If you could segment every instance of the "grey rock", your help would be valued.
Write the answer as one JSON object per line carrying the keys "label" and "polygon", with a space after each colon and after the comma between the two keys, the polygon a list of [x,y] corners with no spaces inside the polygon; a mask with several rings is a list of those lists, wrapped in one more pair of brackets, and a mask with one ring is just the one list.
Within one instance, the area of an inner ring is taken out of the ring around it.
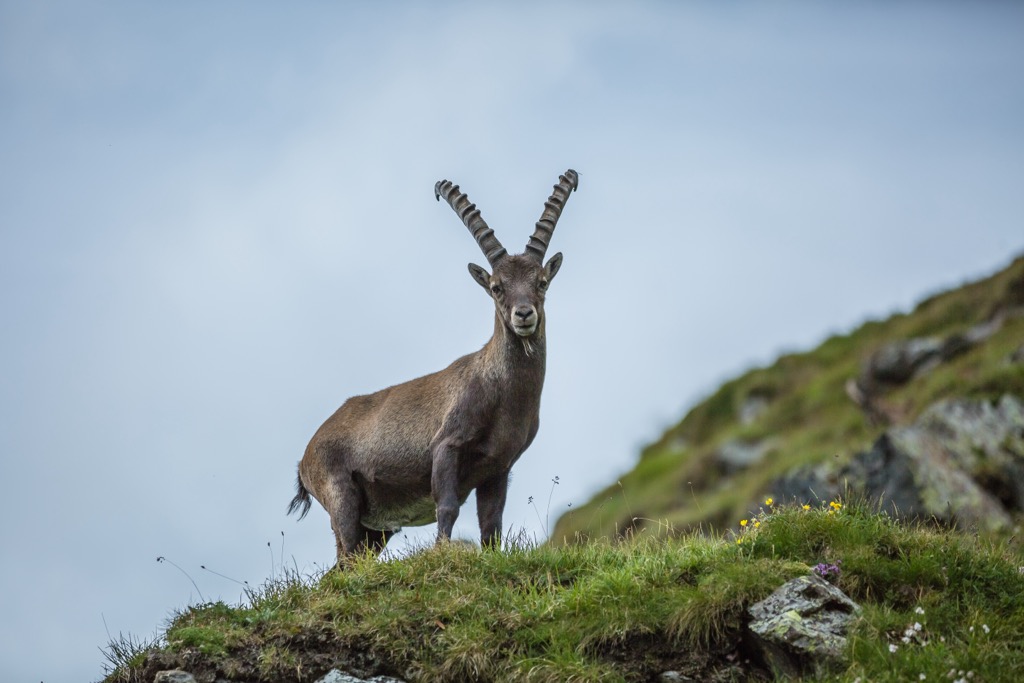
{"label": "grey rock", "polygon": [[787,582],[764,600],[750,607],[748,611],[752,618],[749,628],[769,667],[782,676],[797,677],[807,674],[820,674],[841,666],[846,646],[846,632],[861,608],[840,590],[817,575],[807,575]]}
{"label": "grey rock", "polygon": [[956,458],[937,435],[917,426],[891,429],[880,437],[869,452],[857,454],[840,476],[846,479],[851,488],[862,491],[870,501],[878,501],[883,510],[900,517],[912,519],[934,520],[952,526],[990,530],[1006,529],[1011,525],[1011,519],[998,500],[988,493],[958,465]]}
{"label": "grey rock", "polygon": [[[817,506],[837,499],[841,493],[837,467],[830,461],[814,466],[803,466],[791,470],[771,484],[767,491],[781,503],[811,504]],[[751,510],[752,514],[757,510],[756,503]]]}
{"label": "grey rock", "polygon": [[[967,348],[974,345],[985,341],[999,331],[1004,323],[1005,319],[1005,315],[997,315],[992,317],[989,321],[975,325],[962,335],[960,335],[967,345]],[[943,359],[950,358],[949,350],[954,344],[950,341],[959,336],[953,334],[947,341],[947,352]]]}
{"label": "grey rock", "polygon": [[1006,508],[1013,511],[1024,511],[1024,402],[1010,395],[1005,395],[997,402],[952,399],[940,402],[930,407],[920,418],[918,425],[936,435],[943,443],[963,469]]}
{"label": "grey rock", "polygon": [[174,670],[168,670],[157,672],[154,678],[154,683],[197,683],[196,678],[190,673],[182,670],[176,669]]}
{"label": "grey rock", "polygon": [[902,340],[886,344],[869,357],[865,369],[866,378],[869,383],[902,384],[908,381],[917,374],[930,368],[940,361],[944,342],[942,339],[933,337]]}
{"label": "grey rock", "polygon": [[402,680],[387,676],[376,676],[368,679],[360,678],[334,668],[314,683],[405,683]]}
{"label": "grey rock", "polygon": [[738,439],[733,439],[721,445],[715,453],[716,462],[723,473],[728,474],[748,468],[760,462],[771,450],[773,446],[772,442],[768,440],[749,442]]}
{"label": "grey rock", "polygon": [[831,459],[818,465],[795,468],[773,482],[766,490],[779,501],[818,504],[850,491],[862,494],[889,513],[904,518],[936,521],[951,526],[1000,531],[1013,525],[1010,513],[1024,512],[1024,400],[1006,394],[997,402],[963,399],[946,399],[930,406],[913,425],[887,429],[868,451],[855,454],[847,465],[841,466]]}
{"label": "grey rock", "polygon": [[746,425],[752,424],[766,411],[770,404],[770,397],[757,393],[750,393],[739,407],[738,416],[741,424]]}
{"label": "grey rock", "polygon": [[952,399],[941,401],[928,408],[913,426],[890,429],[878,439],[870,451],[857,454],[839,476],[852,488],[864,492],[870,500],[877,500],[886,511],[903,517],[936,520],[948,525],[989,530],[1008,529],[1012,523],[1009,512],[1024,510],[1024,402],[1007,394],[996,403],[976,400]]}
{"label": "grey rock", "polygon": [[980,450],[982,456],[997,457],[1006,452],[1012,452],[1017,458],[1024,458],[1024,402],[1008,393],[995,402],[961,399],[950,399],[941,401],[929,407],[918,421],[918,425],[933,431],[947,441],[955,450],[962,451]]}
{"label": "grey rock", "polygon": [[870,394],[885,386],[901,385],[943,363],[956,357],[987,340],[1002,328],[1005,316],[997,315],[986,322],[973,326],[966,331],[943,338],[936,337],[916,338],[894,341],[883,346],[868,357],[857,383],[862,391]]}
{"label": "grey rock", "polygon": [[660,674],[658,679],[659,683],[679,683],[687,681],[692,681],[693,679],[677,671],[665,671]]}
{"label": "grey rock", "polygon": [[969,471],[976,472],[985,462],[994,460],[1001,466],[1011,461],[1024,462],[1024,402],[1007,393],[994,403],[983,400],[971,400],[956,398],[939,401],[927,410],[918,421],[918,426],[931,431],[941,438],[957,458],[957,462]]}

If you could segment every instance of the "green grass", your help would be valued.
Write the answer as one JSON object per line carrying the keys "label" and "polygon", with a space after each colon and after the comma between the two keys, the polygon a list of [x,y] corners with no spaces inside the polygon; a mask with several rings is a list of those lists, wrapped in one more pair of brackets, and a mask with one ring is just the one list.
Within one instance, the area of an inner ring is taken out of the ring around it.
{"label": "green grass", "polygon": [[[1024,306],[1024,258],[992,277],[927,299],[909,313],[866,323],[849,334],[833,336],[811,352],[783,355],[772,366],[752,370],[727,383],[644,450],[634,470],[561,519],[551,535],[557,545],[516,544],[504,552],[484,552],[456,544],[427,549],[395,562],[359,557],[344,570],[313,577],[288,576],[250,592],[245,605],[202,604],[178,614],[154,642],[121,637],[107,646],[107,683],[149,682],[160,669],[186,668],[204,680],[313,681],[334,666],[362,675],[389,674],[412,681],[645,681],[671,669],[700,681],[771,680],[771,674],[748,646],[746,609],[790,578],[809,573],[818,563],[837,564],[842,571],[833,581],[864,608],[848,639],[848,664],[832,681],[965,680],[995,682],[1024,669],[1024,552],[1018,538],[988,539],[893,522],[862,500],[815,509],[779,508],[765,502],[757,516],[748,516],[751,503],[771,495],[770,484],[792,467],[846,459],[878,437],[883,428],[868,424],[843,389],[870,353],[892,340],[963,332],[1006,306]],[[886,404],[908,422],[937,400],[954,396],[994,399],[1007,392],[1024,397],[1024,364],[1006,362],[1024,338],[1024,317],[1016,317],[983,344],[884,396]],[[714,466],[714,450],[731,439],[754,441],[771,438],[772,450],[759,465],[728,476]],[[768,398],[768,408],[751,424],[740,424],[739,410],[750,396]]]}
{"label": "green grass", "polygon": [[[1024,670],[1024,573],[1024,555],[1004,544],[916,526],[903,526],[857,502],[838,509],[778,509],[768,506],[742,530],[737,524],[724,536],[663,537],[643,533],[624,543],[593,542],[566,546],[518,546],[504,552],[486,552],[456,544],[427,549],[400,560],[383,562],[359,557],[348,568],[305,580],[292,576],[252,592],[246,604],[234,607],[219,603],[197,605],[174,617],[154,655],[128,654],[106,681],[150,680],[157,670],[179,666],[208,677],[256,681],[312,681],[334,666],[369,674],[387,673],[413,681],[595,681],[650,680],[665,670],[678,670],[697,680],[770,680],[770,674],[745,645],[746,609],[790,578],[806,574],[819,562],[840,563],[842,573],[834,582],[865,608],[849,637],[849,665],[834,680],[917,680],[920,673],[935,681],[952,669],[974,671],[977,681],[999,681],[1010,670]],[[902,643],[901,636],[915,621],[923,624],[912,643]]]}
{"label": "green grass", "polygon": [[[841,465],[857,452],[867,450],[885,427],[870,424],[846,393],[845,383],[859,374],[864,359],[887,342],[925,336],[947,337],[985,321],[996,311],[1024,306],[1024,258],[1019,258],[1007,268],[987,279],[927,298],[911,312],[865,323],[849,334],[831,336],[814,350],[781,356],[770,366],[751,370],[724,384],[643,451],[635,468],[584,504],[578,505],[558,520],[551,535],[558,542],[620,535],[643,527],[669,534],[699,529],[722,529],[745,511],[753,499],[772,494],[771,483],[794,467],[820,464],[831,459]],[[1024,341],[1024,316],[1009,317],[1000,330],[984,343],[882,396],[902,424],[910,422],[929,406],[942,398],[959,397],[995,400],[1006,392],[1024,397],[1024,363],[1010,364],[1007,359]],[[716,449],[732,439],[752,441],[768,438],[774,448],[758,466],[724,477],[714,466]],[[751,396],[768,398],[768,407],[753,423],[745,425],[739,421],[740,407]]]}

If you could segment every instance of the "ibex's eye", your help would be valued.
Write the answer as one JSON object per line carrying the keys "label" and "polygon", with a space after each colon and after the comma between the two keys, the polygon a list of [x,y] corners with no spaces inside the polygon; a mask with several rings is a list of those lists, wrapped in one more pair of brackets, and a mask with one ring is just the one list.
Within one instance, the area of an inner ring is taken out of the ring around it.
{"label": "ibex's eye", "polygon": [[497,296],[501,295],[503,290],[501,286],[497,284],[493,284],[490,289],[492,293],[496,296]]}
{"label": "ibex's eye", "polygon": [[546,290],[548,286],[548,281],[546,280],[541,280],[538,285],[541,290]]}

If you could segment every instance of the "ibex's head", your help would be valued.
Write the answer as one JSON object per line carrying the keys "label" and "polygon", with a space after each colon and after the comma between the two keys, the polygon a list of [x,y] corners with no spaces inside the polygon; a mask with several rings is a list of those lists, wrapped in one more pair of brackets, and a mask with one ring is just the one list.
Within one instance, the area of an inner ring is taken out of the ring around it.
{"label": "ibex's head", "polygon": [[488,292],[494,301],[498,315],[509,329],[521,337],[530,337],[540,329],[543,318],[543,304],[547,288],[559,269],[562,261],[562,253],[557,253],[544,264],[543,260],[552,234],[569,195],[578,185],[578,174],[571,169],[559,178],[523,254],[509,255],[465,194],[459,191],[459,187],[446,180],[438,182],[435,186],[435,195],[438,200],[443,196],[470,230],[486,257],[492,269],[492,274],[479,265],[469,263],[469,270],[474,279]]}

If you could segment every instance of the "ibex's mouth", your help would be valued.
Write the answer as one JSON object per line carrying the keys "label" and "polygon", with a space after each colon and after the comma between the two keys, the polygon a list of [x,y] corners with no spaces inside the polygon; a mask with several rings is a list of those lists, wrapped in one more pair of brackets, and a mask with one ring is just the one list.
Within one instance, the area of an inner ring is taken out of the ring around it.
{"label": "ibex's mouth", "polygon": [[510,310],[509,321],[513,329],[518,336],[523,337],[527,337],[533,335],[537,330],[540,320],[539,312],[532,306],[524,305],[517,305]]}

